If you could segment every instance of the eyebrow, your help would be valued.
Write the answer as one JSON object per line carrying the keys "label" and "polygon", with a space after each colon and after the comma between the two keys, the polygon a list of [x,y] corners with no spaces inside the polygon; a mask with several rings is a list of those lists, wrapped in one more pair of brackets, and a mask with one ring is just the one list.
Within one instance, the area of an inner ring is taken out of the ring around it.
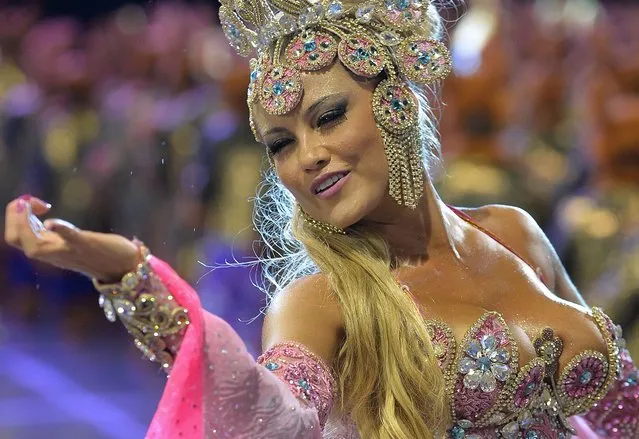
{"label": "eyebrow", "polygon": [[[317,108],[327,101],[336,97],[345,95],[345,93],[339,93],[330,94],[322,97],[318,99],[305,110],[304,115],[305,118],[309,118],[310,115],[317,110]],[[272,134],[280,133],[288,131],[288,130],[282,127],[276,127],[270,129],[261,137],[264,138],[269,135]]]}

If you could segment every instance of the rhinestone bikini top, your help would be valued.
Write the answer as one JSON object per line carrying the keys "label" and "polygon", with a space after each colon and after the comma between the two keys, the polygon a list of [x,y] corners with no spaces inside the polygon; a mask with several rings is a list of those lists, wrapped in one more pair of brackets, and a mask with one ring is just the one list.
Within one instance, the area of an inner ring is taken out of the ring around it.
{"label": "rhinestone bikini top", "polygon": [[[604,396],[611,385],[620,375],[622,366],[620,358],[621,328],[617,326],[598,308],[592,308],[592,318],[599,329],[607,351],[606,355],[596,350],[585,350],[575,354],[563,369],[559,371],[559,361],[564,349],[564,341],[550,328],[544,328],[533,341],[536,356],[520,366],[518,347],[511,330],[501,314],[494,311],[486,311],[466,332],[461,342],[457,342],[450,327],[440,320],[427,320],[438,363],[444,372],[454,425],[450,431],[450,437],[457,438],[503,437],[508,438],[568,438],[574,432],[566,418],[587,411]],[[523,257],[492,233],[479,225],[467,214],[449,205],[458,216],[496,241],[537,272],[541,280],[545,283],[540,271],[531,266]]]}
{"label": "rhinestone bikini top", "polygon": [[533,341],[537,356],[520,366],[517,345],[511,330],[501,314],[493,311],[485,312],[468,330],[460,343],[455,339],[449,326],[438,320],[427,321],[438,362],[444,372],[454,425],[449,432],[452,438],[473,438],[494,437],[496,432],[506,438],[569,437],[573,430],[566,418],[587,411],[604,396],[621,371],[619,352],[620,331],[601,310],[593,308],[592,318],[599,328],[607,349],[606,355],[594,350],[584,350],[573,357],[563,369],[559,371],[559,359],[563,351],[563,341],[548,327]]}

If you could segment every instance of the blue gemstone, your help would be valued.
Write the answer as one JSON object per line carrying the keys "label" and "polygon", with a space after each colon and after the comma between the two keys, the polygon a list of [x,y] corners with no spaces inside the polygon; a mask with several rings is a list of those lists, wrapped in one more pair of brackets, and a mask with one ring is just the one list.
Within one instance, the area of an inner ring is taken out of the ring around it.
{"label": "blue gemstone", "polygon": [[534,430],[530,430],[526,432],[526,439],[539,439],[539,435],[537,431]]}
{"label": "blue gemstone", "polygon": [[257,80],[259,74],[258,70],[253,70],[250,75],[250,78],[252,82],[256,80]]}
{"label": "blue gemstone", "polygon": [[637,384],[638,380],[637,374],[636,373],[632,373],[626,380],[628,384],[633,385]]}
{"label": "blue gemstone", "polygon": [[396,3],[397,8],[400,10],[404,10],[410,7],[410,0],[397,0]]}
{"label": "blue gemstone", "polygon": [[279,368],[279,364],[275,362],[270,361],[265,364],[265,366],[266,368],[271,371],[277,370]]}
{"label": "blue gemstone", "polygon": [[401,101],[399,99],[395,98],[394,97],[391,101],[391,105],[394,110],[398,111],[403,109],[403,105]]}
{"label": "blue gemstone", "polygon": [[582,373],[579,378],[580,383],[584,385],[589,383],[591,380],[593,376],[592,372],[588,370],[587,370],[583,372]]}
{"label": "blue gemstone", "polygon": [[235,38],[239,38],[241,35],[241,33],[238,28],[234,25],[230,25],[229,33]]}
{"label": "blue gemstone", "polygon": [[298,382],[298,386],[304,389],[304,390],[308,390],[309,389],[309,385],[307,381],[303,379],[300,379]]}
{"label": "blue gemstone", "polygon": [[478,364],[481,370],[485,371],[490,370],[491,362],[490,358],[486,357],[482,357],[477,360],[477,364]]}
{"label": "blue gemstone", "polygon": [[317,45],[315,41],[316,40],[309,40],[304,43],[304,48],[306,52],[311,52],[317,49]]}
{"label": "blue gemstone", "polygon": [[422,64],[428,64],[432,61],[431,60],[430,56],[426,53],[422,52],[418,57],[418,61]]}
{"label": "blue gemstone", "polygon": [[465,436],[465,432],[463,428],[457,425],[456,425],[449,430],[450,436],[453,439],[463,439]]}
{"label": "blue gemstone", "polygon": [[538,385],[534,382],[530,382],[525,388],[524,393],[527,397],[528,396],[533,393],[533,392],[537,386]]}
{"label": "blue gemstone", "polygon": [[369,58],[370,56],[370,52],[367,50],[361,47],[357,48],[359,49],[356,49],[355,53],[358,59],[363,60],[365,60]]}
{"label": "blue gemstone", "polygon": [[338,16],[339,15],[343,12],[343,8],[342,4],[337,2],[334,2],[329,5],[327,12],[327,15],[330,17]]}
{"label": "blue gemstone", "polygon": [[277,96],[281,95],[284,91],[284,86],[280,81],[276,81],[278,82],[275,82],[272,88],[273,94],[277,95]]}

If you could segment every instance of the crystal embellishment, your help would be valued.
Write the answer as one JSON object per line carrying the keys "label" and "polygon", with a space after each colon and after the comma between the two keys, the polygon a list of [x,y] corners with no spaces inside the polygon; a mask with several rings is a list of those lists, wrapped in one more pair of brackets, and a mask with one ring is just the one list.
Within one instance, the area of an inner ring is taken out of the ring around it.
{"label": "crystal embellishment", "polygon": [[290,42],[285,51],[286,57],[289,63],[296,65],[300,69],[306,71],[312,71],[321,69],[332,64],[337,54],[337,42],[331,35],[324,33],[308,31],[304,31]]}
{"label": "crystal embellishment", "polygon": [[374,15],[375,11],[375,5],[368,3],[360,6],[357,10],[355,15],[357,20],[361,23],[369,23],[372,19]]}
{"label": "crystal embellishment", "polygon": [[459,372],[465,375],[463,382],[465,387],[473,390],[479,388],[484,392],[488,393],[492,392],[496,389],[497,381],[503,382],[507,380],[510,374],[510,367],[506,363],[509,358],[509,354],[507,350],[498,346],[498,342],[494,335],[490,334],[484,334],[479,341],[473,340],[470,342],[466,351],[466,356],[460,361]]}
{"label": "crystal embellishment", "polygon": [[378,75],[384,69],[384,62],[383,57],[372,39],[360,34],[356,34],[349,38],[343,39],[339,42],[338,49],[338,55],[342,63],[345,66],[354,73],[363,77],[372,78]]}
{"label": "crystal embellishment", "polygon": [[278,23],[282,30],[287,34],[289,34],[295,32],[297,27],[297,23],[294,18],[289,15],[282,14],[279,18]]}
{"label": "crystal embellishment", "polygon": [[420,24],[425,17],[423,5],[422,1],[406,0],[384,0],[385,9],[381,16],[384,22],[398,29],[407,30]]}
{"label": "crystal embellishment", "polygon": [[381,42],[385,45],[391,47],[398,45],[401,41],[401,38],[399,34],[395,32],[389,30],[385,30],[378,35]]}
{"label": "crystal embellishment", "polygon": [[276,362],[272,361],[268,361],[265,365],[264,364],[265,368],[271,371],[275,371],[275,370],[279,369],[280,365]]}
{"label": "crystal embellishment", "polygon": [[252,46],[246,33],[244,25],[224,6],[221,6],[219,11],[221,25],[224,33],[229,42],[230,46],[241,56],[249,56]]}
{"label": "crystal embellishment", "polygon": [[117,319],[116,313],[111,300],[107,299],[103,294],[100,294],[99,299],[99,305],[103,309],[105,316],[109,322],[114,323]]}
{"label": "crystal embellishment", "polygon": [[337,0],[329,2],[326,8],[326,17],[333,20],[341,18],[344,14],[344,9],[343,5],[341,1],[335,1]]}
{"label": "crystal embellishment", "polygon": [[262,105],[267,112],[274,115],[281,115],[289,112],[296,107],[301,98],[302,92],[302,84],[300,74],[298,70],[291,67],[287,67],[279,65],[275,65],[266,70],[263,74],[260,83],[260,94],[259,98]]}
{"label": "crystal embellishment", "polygon": [[299,27],[303,29],[311,26],[320,22],[324,15],[324,8],[322,4],[318,3],[305,9],[300,15],[298,19],[298,23]]}
{"label": "crystal embellishment", "polygon": [[432,40],[422,39],[414,37],[405,41],[398,47],[397,51],[398,63],[403,74],[410,80],[423,84],[429,84],[445,78],[451,71],[452,65],[450,53],[444,44],[440,42]]}
{"label": "crystal embellishment", "polygon": [[376,88],[373,95],[373,111],[376,121],[387,130],[391,132],[400,133],[412,125],[417,121],[418,108],[416,99],[413,93],[403,83],[384,80]]}

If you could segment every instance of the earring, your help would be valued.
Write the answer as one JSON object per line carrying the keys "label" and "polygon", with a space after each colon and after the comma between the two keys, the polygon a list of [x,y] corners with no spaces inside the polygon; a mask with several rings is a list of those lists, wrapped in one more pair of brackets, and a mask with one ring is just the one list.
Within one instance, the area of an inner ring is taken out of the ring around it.
{"label": "earring", "polygon": [[346,232],[342,229],[330,224],[316,219],[312,217],[307,213],[298,205],[298,210],[301,217],[306,224],[315,229],[321,232],[331,234],[337,234],[346,235]]}
{"label": "earring", "polygon": [[418,127],[418,103],[412,91],[403,83],[390,80],[383,80],[376,88],[373,95],[373,111],[377,125],[381,133],[389,168],[389,194],[400,205],[415,208],[423,193],[424,176],[423,161],[421,154],[421,143]]}

